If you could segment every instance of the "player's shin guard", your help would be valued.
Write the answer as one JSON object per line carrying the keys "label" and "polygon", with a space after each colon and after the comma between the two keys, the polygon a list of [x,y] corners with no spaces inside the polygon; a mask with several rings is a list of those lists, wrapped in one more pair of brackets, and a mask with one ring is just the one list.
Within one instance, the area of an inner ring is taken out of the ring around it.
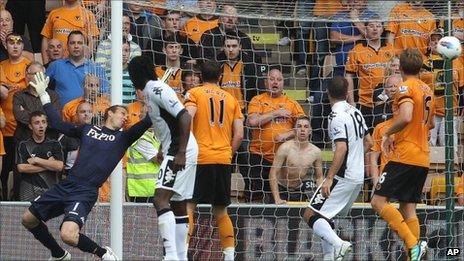
{"label": "player's shin guard", "polygon": [[393,206],[387,203],[382,209],[379,214],[388,224],[391,229],[397,232],[399,236],[405,243],[407,248],[410,249],[417,244],[418,240],[413,234],[404,220],[400,212]]}
{"label": "player's shin guard", "polygon": [[217,222],[219,233],[222,248],[224,252],[225,256],[225,260],[234,260],[235,241],[233,225],[228,214],[226,214],[218,218]]}
{"label": "player's shin guard", "polygon": [[187,239],[188,239],[189,224],[188,216],[175,216],[176,224],[175,230],[176,236],[176,241],[177,255],[178,259],[183,261],[188,259],[187,258],[188,248],[188,243]]}
{"label": "player's shin guard", "polygon": [[77,246],[81,251],[94,254],[101,258],[106,253],[106,249],[105,249],[100,246],[95,242],[83,234],[82,235],[80,232]]}
{"label": "player's shin guard", "polygon": [[53,237],[50,233],[46,225],[42,222],[40,222],[37,226],[29,230],[39,242],[41,242],[44,246],[50,250],[53,257],[57,258],[61,257],[65,255],[65,252]]}
{"label": "player's shin guard", "polygon": [[176,224],[174,215],[171,209],[169,207],[168,209],[164,209],[157,211],[158,217],[158,228],[161,236],[163,240],[163,244],[165,252],[165,260],[177,260],[176,237]]}
{"label": "player's shin guard", "polygon": [[405,222],[413,235],[418,239],[420,238],[420,228],[419,221],[417,217],[413,217],[415,218],[410,218],[405,220]]}

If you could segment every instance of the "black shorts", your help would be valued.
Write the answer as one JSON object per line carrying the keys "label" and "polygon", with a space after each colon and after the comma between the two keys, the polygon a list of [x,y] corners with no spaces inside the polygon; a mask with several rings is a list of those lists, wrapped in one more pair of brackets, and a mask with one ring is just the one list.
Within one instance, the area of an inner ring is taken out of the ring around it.
{"label": "black shorts", "polygon": [[198,204],[210,204],[220,206],[227,206],[231,203],[230,199],[231,189],[231,165],[223,164],[204,164],[200,165],[197,165],[195,184],[193,196],[192,201]]}
{"label": "black shorts", "polygon": [[38,219],[45,222],[60,215],[64,214],[63,222],[66,221],[72,221],[78,224],[81,229],[84,224],[85,220],[98,198],[98,188],[90,188],[87,186],[65,180],[57,184],[34,200],[29,208],[30,212]]}
{"label": "black shorts", "polygon": [[312,194],[316,189],[317,188],[316,183],[312,180],[306,180],[301,182],[303,183],[298,188],[290,189],[289,189],[285,187],[278,183],[279,193],[282,200],[291,201],[298,201],[300,202],[309,201],[309,199],[308,194]]}
{"label": "black shorts", "polygon": [[411,203],[421,203],[421,198],[422,190],[428,174],[428,168],[424,167],[411,165],[389,161],[386,165],[380,177],[375,189],[374,194],[377,195],[396,199],[400,202]]}

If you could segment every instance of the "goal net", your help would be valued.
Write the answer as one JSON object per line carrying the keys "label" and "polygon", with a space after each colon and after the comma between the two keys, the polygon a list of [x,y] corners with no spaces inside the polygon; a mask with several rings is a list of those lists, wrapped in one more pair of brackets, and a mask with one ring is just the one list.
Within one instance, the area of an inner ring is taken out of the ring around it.
{"label": "goal net", "polygon": [[[185,45],[181,58],[183,68],[187,68],[184,62],[190,60],[215,59],[222,54],[224,42],[202,41],[203,28],[215,29],[203,21],[219,19],[216,23],[225,24],[232,30],[241,32],[242,53],[246,53],[251,58],[243,62],[244,66],[251,65],[256,69],[251,77],[242,71],[238,77],[242,80],[256,79],[255,89],[264,90],[268,66],[279,65],[284,76],[284,95],[296,101],[311,118],[312,135],[310,141],[322,150],[324,174],[330,166],[333,158],[332,145],[328,136],[327,121],[331,109],[326,93],[327,82],[335,75],[350,77],[353,88],[353,103],[360,107],[387,104],[391,99],[385,92],[388,67],[394,70],[394,56],[375,62],[369,60],[373,54],[368,54],[361,58],[362,53],[349,55],[352,49],[366,37],[365,28],[369,21],[381,21],[383,32],[380,37],[383,42],[388,42],[387,28],[397,30],[392,39],[395,43],[404,34],[423,52],[424,68],[420,75],[432,74],[431,87],[442,101],[447,98],[443,88],[439,91],[439,86],[444,86],[446,67],[432,67],[438,58],[428,52],[431,35],[442,35],[436,28],[443,27],[451,20],[453,29],[450,33],[464,41],[464,24],[459,22],[464,13],[464,5],[452,0],[449,14],[447,1],[423,1],[420,7],[408,7],[406,1],[303,0],[299,1],[272,0],[254,1],[201,1],[204,5],[187,0],[161,0],[157,1],[125,1],[124,12],[132,19],[130,28],[133,41],[139,43],[142,54],[150,56],[157,66],[166,66],[166,56],[163,52],[163,39],[168,39],[163,31],[168,25],[167,14],[180,12],[179,30],[190,24],[190,32],[180,32],[195,39]],[[232,204],[229,211],[234,226],[236,241],[236,260],[323,260],[320,240],[300,217],[307,204],[304,200],[275,206],[268,186],[269,176],[249,177],[249,171],[252,166],[248,146],[253,137],[249,128],[239,155],[232,179]],[[421,226],[421,238],[429,243],[428,261],[446,259],[448,247],[461,247],[459,258],[464,258],[464,194],[464,179],[462,175],[464,128],[462,117],[462,88],[464,84],[464,59],[461,55],[453,65],[452,94],[448,96],[457,101],[448,105],[444,102],[440,126],[453,121],[454,131],[447,127],[436,131],[434,146],[430,147],[431,165],[423,191],[423,199],[417,210]],[[344,239],[353,243],[354,249],[348,260],[402,260],[405,256],[401,239],[375,214],[369,204],[372,186],[371,172],[367,160],[365,184],[355,204],[346,217],[335,217],[336,232]],[[162,259],[162,244],[157,231],[156,215],[152,205],[127,203],[124,207],[124,258],[129,259]],[[0,215],[0,260],[24,259],[27,252],[38,258],[46,258],[48,254],[20,225],[19,218],[26,206],[2,203]],[[216,223],[208,206],[200,206],[195,213],[196,219],[194,233],[189,246],[189,257],[195,260],[219,260],[223,259]],[[97,205],[89,216],[84,232],[103,244],[109,244],[109,205]],[[83,1],[84,5],[95,13],[100,31],[99,43],[110,36],[110,1]],[[390,117],[391,111],[371,109],[372,127]],[[450,157],[445,157],[445,150],[453,145],[453,162],[447,179],[445,173]],[[310,199],[316,187],[313,181],[303,193]],[[167,82],[182,89],[182,83],[173,78]],[[305,179],[316,181],[314,172],[311,168]],[[59,221],[53,221],[51,229],[56,237]],[[348,66],[349,58],[359,58],[359,63]],[[73,256],[91,259],[88,255],[72,252]],[[367,86],[367,95],[365,82],[372,82],[377,77],[375,86]],[[445,118],[445,108],[456,112]],[[194,24],[190,21],[198,15],[204,15]],[[261,163],[257,165],[265,172],[267,166]],[[260,195],[255,199],[249,196],[254,193]],[[252,187],[251,182],[258,182],[258,187]],[[408,1],[413,5],[419,5],[418,1]],[[220,27],[219,32],[224,33],[226,28]],[[447,183],[450,176],[454,184]],[[252,44],[245,47],[247,40]]]}

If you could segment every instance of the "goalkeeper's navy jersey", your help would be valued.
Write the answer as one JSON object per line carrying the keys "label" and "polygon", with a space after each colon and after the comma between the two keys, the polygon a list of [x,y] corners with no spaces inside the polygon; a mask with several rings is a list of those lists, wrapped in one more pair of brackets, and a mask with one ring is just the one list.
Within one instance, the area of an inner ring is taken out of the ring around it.
{"label": "goalkeeper's navy jersey", "polygon": [[67,180],[97,188],[101,186],[107,179],[124,154],[128,147],[140,137],[141,137],[146,130],[151,127],[152,123],[148,116],[143,119],[126,131],[114,130],[94,125],[75,125],[62,121],[60,116],[50,103],[43,105],[51,126],[67,136],[79,138],[81,141],[77,158],[73,166],[68,173]]}

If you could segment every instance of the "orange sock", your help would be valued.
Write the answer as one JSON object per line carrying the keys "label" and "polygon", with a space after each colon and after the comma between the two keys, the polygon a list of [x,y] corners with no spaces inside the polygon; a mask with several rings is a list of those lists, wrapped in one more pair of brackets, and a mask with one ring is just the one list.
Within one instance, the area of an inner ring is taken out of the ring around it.
{"label": "orange sock", "polygon": [[420,228],[419,221],[417,217],[413,217],[415,218],[410,218],[405,220],[405,222],[413,235],[418,239],[419,239],[420,235]]}
{"label": "orange sock", "polygon": [[234,231],[232,223],[230,218],[228,214],[226,214],[219,218],[218,217],[217,223],[219,232],[220,242],[221,240],[222,249],[230,248],[234,248],[235,246],[235,242]]}
{"label": "orange sock", "polygon": [[189,226],[188,230],[187,243],[189,243],[192,236],[193,236],[194,226],[194,217],[193,212],[190,212],[189,210],[188,215],[188,222]]}
{"label": "orange sock", "polygon": [[407,248],[410,249],[417,244],[418,240],[413,234],[406,223],[405,223],[404,219],[401,214],[396,208],[389,204],[386,204],[379,213],[382,218],[388,223],[390,228],[397,232],[399,236],[405,243]]}

